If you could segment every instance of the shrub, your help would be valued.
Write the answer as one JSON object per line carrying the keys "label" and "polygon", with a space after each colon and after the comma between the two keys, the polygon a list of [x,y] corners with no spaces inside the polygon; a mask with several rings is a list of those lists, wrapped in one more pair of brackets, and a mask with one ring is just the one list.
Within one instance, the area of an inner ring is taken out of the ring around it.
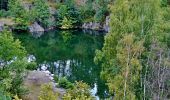
{"label": "shrub", "polygon": [[26,11],[21,4],[20,0],[9,0],[8,7],[9,5],[9,12],[11,13],[12,17],[18,18],[19,16],[19,18],[23,17],[23,13],[24,15]]}
{"label": "shrub", "polygon": [[63,100],[92,100],[95,98],[93,97],[92,97],[90,92],[90,88],[87,84],[80,81],[81,82],[76,82],[74,88],[72,89],[67,90],[67,93],[63,96]]}
{"label": "shrub", "polygon": [[66,89],[72,89],[74,86],[74,84],[70,82],[67,82]]}
{"label": "shrub", "polygon": [[19,31],[27,31],[28,29],[28,22],[22,18],[15,18],[15,24],[13,29]]}
{"label": "shrub", "polygon": [[81,16],[83,22],[92,22],[94,20],[95,10],[93,9],[93,5],[92,4],[94,3],[90,2],[86,2],[86,4],[84,5],[79,7]]}
{"label": "shrub", "polygon": [[21,4],[20,0],[9,0],[9,5],[8,3],[9,9],[9,13],[10,13],[13,18],[14,16],[15,23],[16,23],[14,27],[14,30],[18,30],[21,31],[19,30],[23,31],[27,31],[28,30],[29,20],[30,22],[29,18],[30,16],[28,14],[29,12],[25,10],[23,6]]}
{"label": "shrub", "polygon": [[12,100],[11,97],[0,92],[0,100]]}
{"label": "shrub", "polygon": [[58,82],[60,87],[67,89],[72,88],[73,88],[73,83],[69,82],[66,77],[61,77],[63,78],[60,78]]}
{"label": "shrub", "polygon": [[4,10],[0,10],[0,17],[6,17],[10,16],[10,12]]}
{"label": "shrub", "polygon": [[102,7],[97,10],[95,15],[94,16],[94,20],[97,22],[103,22],[105,20],[105,16],[107,12],[108,12],[106,7]]}
{"label": "shrub", "polygon": [[57,83],[59,80],[59,79],[57,75],[53,75],[55,76],[53,77],[55,82]]}
{"label": "shrub", "polygon": [[65,88],[67,87],[68,80],[64,77],[62,78],[60,78],[58,84],[59,82],[59,86]]}
{"label": "shrub", "polygon": [[81,24],[81,19],[80,12],[75,5],[74,2],[71,2],[71,4],[68,0],[66,3],[60,6],[57,13],[56,14],[57,23],[56,23],[58,27],[64,28],[66,29],[73,28]]}
{"label": "shrub", "polygon": [[31,70],[36,70],[37,68],[37,63],[35,62],[30,62],[27,67],[26,69]]}
{"label": "shrub", "polygon": [[50,84],[45,84],[41,86],[41,90],[40,94],[38,98],[38,100],[57,100],[57,99],[59,95],[59,94],[54,92],[53,89],[52,85]]}
{"label": "shrub", "polygon": [[49,20],[50,16],[51,16],[48,5],[47,4],[45,1],[46,0],[34,0],[34,6],[32,10],[32,14],[34,18],[34,20],[38,21],[43,27],[49,27],[49,23],[50,25]]}
{"label": "shrub", "polygon": [[[17,94],[19,95],[23,93],[24,93],[23,90],[22,84],[23,86],[23,81],[25,69],[27,66],[27,62],[25,58],[24,60],[25,54],[26,56],[26,52],[24,48],[25,47],[22,47],[19,41],[20,40],[16,40],[12,37],[12,33],[5,31],[0,33],[0,59],[1,59],[5,60],[3,61],[4,65],[0,66],[2,67],[0,71],[0,91],[3,91],[5,94],[8,93],[12,95],[16,95]],[[7,64],[9,60],[10,61],[13,60],[11,63]],[[15,61],[14,58],[14,57],[16,57]]]}

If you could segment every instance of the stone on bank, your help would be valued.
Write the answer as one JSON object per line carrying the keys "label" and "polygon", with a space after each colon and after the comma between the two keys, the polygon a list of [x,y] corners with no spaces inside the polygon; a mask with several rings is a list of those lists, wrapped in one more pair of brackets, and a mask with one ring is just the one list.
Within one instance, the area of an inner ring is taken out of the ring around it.
{"label": "stone on bank", "polygon": [[45,31],[43,27],[41,26],[36,22],[35,22],[30,26],[29,27],[29,32],[44,32]]}

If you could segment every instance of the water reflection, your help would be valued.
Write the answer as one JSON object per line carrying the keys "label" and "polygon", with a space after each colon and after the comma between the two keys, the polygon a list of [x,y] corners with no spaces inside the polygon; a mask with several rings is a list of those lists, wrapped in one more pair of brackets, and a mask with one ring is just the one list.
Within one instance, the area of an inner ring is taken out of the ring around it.
{"label": "water reflection", "polygon": [[107,89],[103,81],[101,80],[100,75],[101,67],[94,64],[93,60],[95,52],[96,49],[100,49],[102,48],[103,40],[103,36],[95,34],[93,35],[94,34],[91,35],[82,31],[52,31],[42,35],[42,36],[38,38],[34,38],[33,36],[26,34],[20,34],[16,35],[16,38],[19,38],[22,42],[29,54],[34,55],[35,57],[31,56],[29,56],[35,59],[36,58],[36,62],[39,64],[40,70],[44,70],[48,69],[51,73],[60,76],[58,77],[66,76],[71,82],[78,81],[82,81],[87,83],[91,86],[93,94],[94,95],[98,96],[101,98],[105,97],[107,94]]}
{"label": "water reflection", "polygon": [[42,36],[44,33],[45,32],[34,32],[32,33],[31,33],[34,38],[38,38]]}

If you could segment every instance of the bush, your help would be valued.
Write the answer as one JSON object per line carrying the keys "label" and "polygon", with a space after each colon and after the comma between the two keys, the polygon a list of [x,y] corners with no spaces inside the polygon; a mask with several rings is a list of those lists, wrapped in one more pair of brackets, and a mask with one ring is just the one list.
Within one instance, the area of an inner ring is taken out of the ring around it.
{"label": "bush", "polygon": [[67,77],[61,77],[63,78],[59,79],[59,83],[58,81],[60,87],[67,89],[72,88],[73,88],[73,83],[69,82],[66,78]]}
{"label": "bush", "polygon": [[60,27],[66,29],[73,28],[81,24],[81,19],[80,12],[75,5],[74,2],[67,1],[66,3],[60,6],[57,13],[56,14],[57,23],[56,23],[58,27]]}
{"label": "bush", "polygon": [[62,78],[60,78],[58,84],[59,82],[59,86],[65,88],[67,87],[68,80],[64,77]]}
{"label": "bush", "polygon": [[78,7],[80,8],[80,12],[81,16],[83,22],[92,22],[94,20],[95,10],[93,8],[92,2],[88,2],[83,6]]}
{"label": "bush", "polygon": [[38,98],[38,100],[57,100],[57,99],[59,95],[59,94],[54,92],[53,89],[52,85],[50,84],[45,84],[41,86],[41,90],[40,95]]}
{"label": "bush", "polygon": [[10,16],[10,12],[4,10],[0,10],[0,17],[6,17]]}
{"label": "bush", "polygon": [[168,3],[168,0],[161,0],[161,6],[163,7],[167,7]]}
{"label": "bush", "polygon": [[96,12],[95,17],[94,15],[94,20],[97,22],[103,22],[105,20],[105,16],[107,13],[108,12],[106,7],[103,7],[99,8]]}
{"label": "bush", "polygon": [[55,76],[53,77],[55,82],[58,83],[59,79],[57,75],[53,75]]}
{"label": "bush", "polygon": [[28,22],[22,18],[15,18],[15,24],[13,29],[19,31],[28,31]]}
{"label": "bush", "polygon": [[27,67],[26,69],[31,70],[36,70],[37,68],[37,63],[35,62],[30,62]]}
{"label": "bush", "polygon": [[12,100],[11,97],[4,94],[0,92],[0,100]]}
{"label": "bush", "polygon": [[9,5],[9,12],[11,13],[12,17],[18,18],[19,16],[19,18],[23,17],[23,13],[24,15],[26,11],[21,4],[20,0],[9,0],[8,7]]}
{"label": "bush", "polygon": [[66,89],[72,89],[74,86],[74,84],[70,82],[67,82]]}
{"label": "bush", "polygon": [[[4,32],[0,32],[0,59],[1,59],[5,60],[3,62],[5,65],[0,66],[2,67],[0,71],[0,91],[2,91],[6,94],[8,93],[12,95],[14,95],[18,94],[18,95],[22,94],[24,89],[23,88],[23,81],[25,70],[27,66],[27,61],[23,58],[26,56],[26,52],[24,48],[23,46],[22,48],[20,41],[14,39],[11,32],[5,31]],[[12,60],[14,61],[8,64],[7,65],[8,61],[10,61]],[[16,57],[15,61],[14,58],[14,57]]]}
{"label": "bush", "polygon": [[14,17],[15,22],[16,24],[14,26],[14,30],[21,31],[27,31],[28,30],[28,26],[30,21],[29,19],[30,15],[28,15],[29,12],[25,10],[23,6],[21,4],[20,0],[9,0],[9,5],[8,3],[9,9],[9,13],[10,13],[12,17]]}
{"label": "bush", "polygon": [[87,84],[80,81],[81,82],[76,82],[74,88],[67,90],[67,93],[63,96],[63,100],[94,100],[94,98],[92,95],[91,97],[90,88]]}
{"label": "bush", "polygon": [[34,20],[38,21],[43,27],[49,27],[50,24],[49,19],[51,15],[49,9],[49,8],[46,2],[44,1],[46,0],[35,0],[34,2],[34,6],[32,10],[32,14],[34,18]]}

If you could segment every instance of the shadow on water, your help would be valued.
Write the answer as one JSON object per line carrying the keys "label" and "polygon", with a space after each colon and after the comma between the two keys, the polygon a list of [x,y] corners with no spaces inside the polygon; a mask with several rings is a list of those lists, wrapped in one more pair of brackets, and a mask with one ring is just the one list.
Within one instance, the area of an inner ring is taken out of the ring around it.
{"label": "shadow on water", "polygon": [[101,49],[103,45],[103,37],[102,32],[85,31],[79,30],[69,30],[65,31],[60,30],[56,31],[51,31],[43,33],[26,34],[22,33],[23,34],[16,34],[15,37],[20,39],[20,40],[30,55],[34,55],[39,66],[45,66],[54,74],[58,75],[59,77],[64,76],[65,76],[72,82],[77,81],[81,81],[88,83],[91,87],[93,92],[97,92],[93,94],[95,94],[101,98],[105,98],[107,94],[107,88],[103,81],[101,80],[100,75],[101,67],[94,64],[93,59],[95,55],[95,50],[97,49]]}

